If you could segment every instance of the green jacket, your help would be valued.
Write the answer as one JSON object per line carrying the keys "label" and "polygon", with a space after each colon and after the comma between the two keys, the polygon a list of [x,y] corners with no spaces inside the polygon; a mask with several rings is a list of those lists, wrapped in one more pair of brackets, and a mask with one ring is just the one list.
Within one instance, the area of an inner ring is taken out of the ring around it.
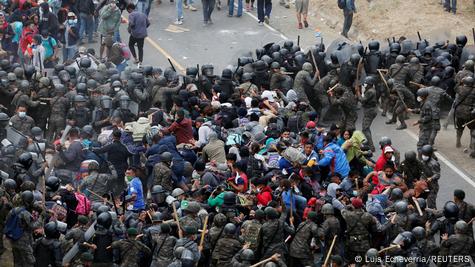
{"label": "green jacket", "polygon": [[118,7],[112,8],[112,6],[110,5],[105,5],[100,11],[99,15],[100,21],[98,27],[98,32],[102,34],[103,35],[111,35],[118,31],[120,26],[121,20],[121,15],[120,11]]}
{"label": "green jacket", "polygon": [[211,207],[221,207],[224,201],[224,192],[223,192],[218,195],[219,196],[214,197],[210,196],[208,199],[208,205]]}

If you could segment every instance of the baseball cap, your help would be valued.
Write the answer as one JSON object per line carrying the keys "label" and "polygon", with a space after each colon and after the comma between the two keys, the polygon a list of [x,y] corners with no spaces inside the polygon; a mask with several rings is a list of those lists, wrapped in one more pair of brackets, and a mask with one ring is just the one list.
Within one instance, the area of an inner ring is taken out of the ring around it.
{"label": "baseball cap", "polygon": [[384,153],[390,153],[394,152],[394,149],[390,146],[386,146],[384,149]]}
{"label": "baseball cap", "polygon": [[311,129],[315,128],[316,127],[316,123],[313,121],[308,121],[306,125],[306,128]]}

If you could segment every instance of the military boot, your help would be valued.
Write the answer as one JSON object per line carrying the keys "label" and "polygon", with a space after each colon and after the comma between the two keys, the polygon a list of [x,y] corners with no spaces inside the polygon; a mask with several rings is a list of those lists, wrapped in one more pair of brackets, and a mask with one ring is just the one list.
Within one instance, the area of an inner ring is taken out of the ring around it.
{"label": "military boot", "polygon": [[397,127],[396,130],[402,130],[407,128],[407,126],[405,122],[405,114],[403,113],[401,114],[400,115],[399,113],[398,118],[400,122],[400,126]]}
{"label": "military boot", "polygon": [[460,148],[461,146],[461,138],[463,133],[463,129],[457,129],[456,138],[456,148]]}

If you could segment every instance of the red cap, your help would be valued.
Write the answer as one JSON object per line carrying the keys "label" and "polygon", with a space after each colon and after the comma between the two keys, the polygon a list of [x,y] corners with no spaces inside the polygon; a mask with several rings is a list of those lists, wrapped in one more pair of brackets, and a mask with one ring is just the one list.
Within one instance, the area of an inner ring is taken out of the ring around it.
{"label": "red cap", "polygon": [[316,123],[313,121],[309,121],[308,123],[307,121],[306,128],[311,129],[315,128],[316,127]]}
{"label": "red cap", "polygon": [[351,203],[354,208],[359,209],[363,207],[363,203],[361,199],[359,198],[355,198],[357,197],[353,198],[352,197]]}

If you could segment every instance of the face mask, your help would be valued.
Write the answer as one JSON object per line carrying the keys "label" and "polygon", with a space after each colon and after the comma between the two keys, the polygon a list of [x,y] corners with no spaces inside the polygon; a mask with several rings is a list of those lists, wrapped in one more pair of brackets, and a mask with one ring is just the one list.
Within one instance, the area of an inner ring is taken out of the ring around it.
{"label": "face mask", "polygon": [[132,181],[134,177],[132,176],[126,176],[127,181],[130,182]]}
{"label": "face mask", "polygon": [[119,87],[115,87],[114,90],[115,92],[119,92],[121,88]]}
{"label": "face mask", "polygon": [[26,116],[26,112],[19,112],[18,114],[20,118],[25,118]]}
{"label": "face mask", "polygon": [[70,24],[76,24],[77,23],[77,19],[69,19],[68,22]]}
{"label": "face mask", "polygon": [[422,155],[422,160],[424,161],[428,161],[430,157],[425,155]]}
{"label": "face mask", "polygon": [[419,96],[418,95],[417,100],[418,102],[422,102],[422,98]]}

